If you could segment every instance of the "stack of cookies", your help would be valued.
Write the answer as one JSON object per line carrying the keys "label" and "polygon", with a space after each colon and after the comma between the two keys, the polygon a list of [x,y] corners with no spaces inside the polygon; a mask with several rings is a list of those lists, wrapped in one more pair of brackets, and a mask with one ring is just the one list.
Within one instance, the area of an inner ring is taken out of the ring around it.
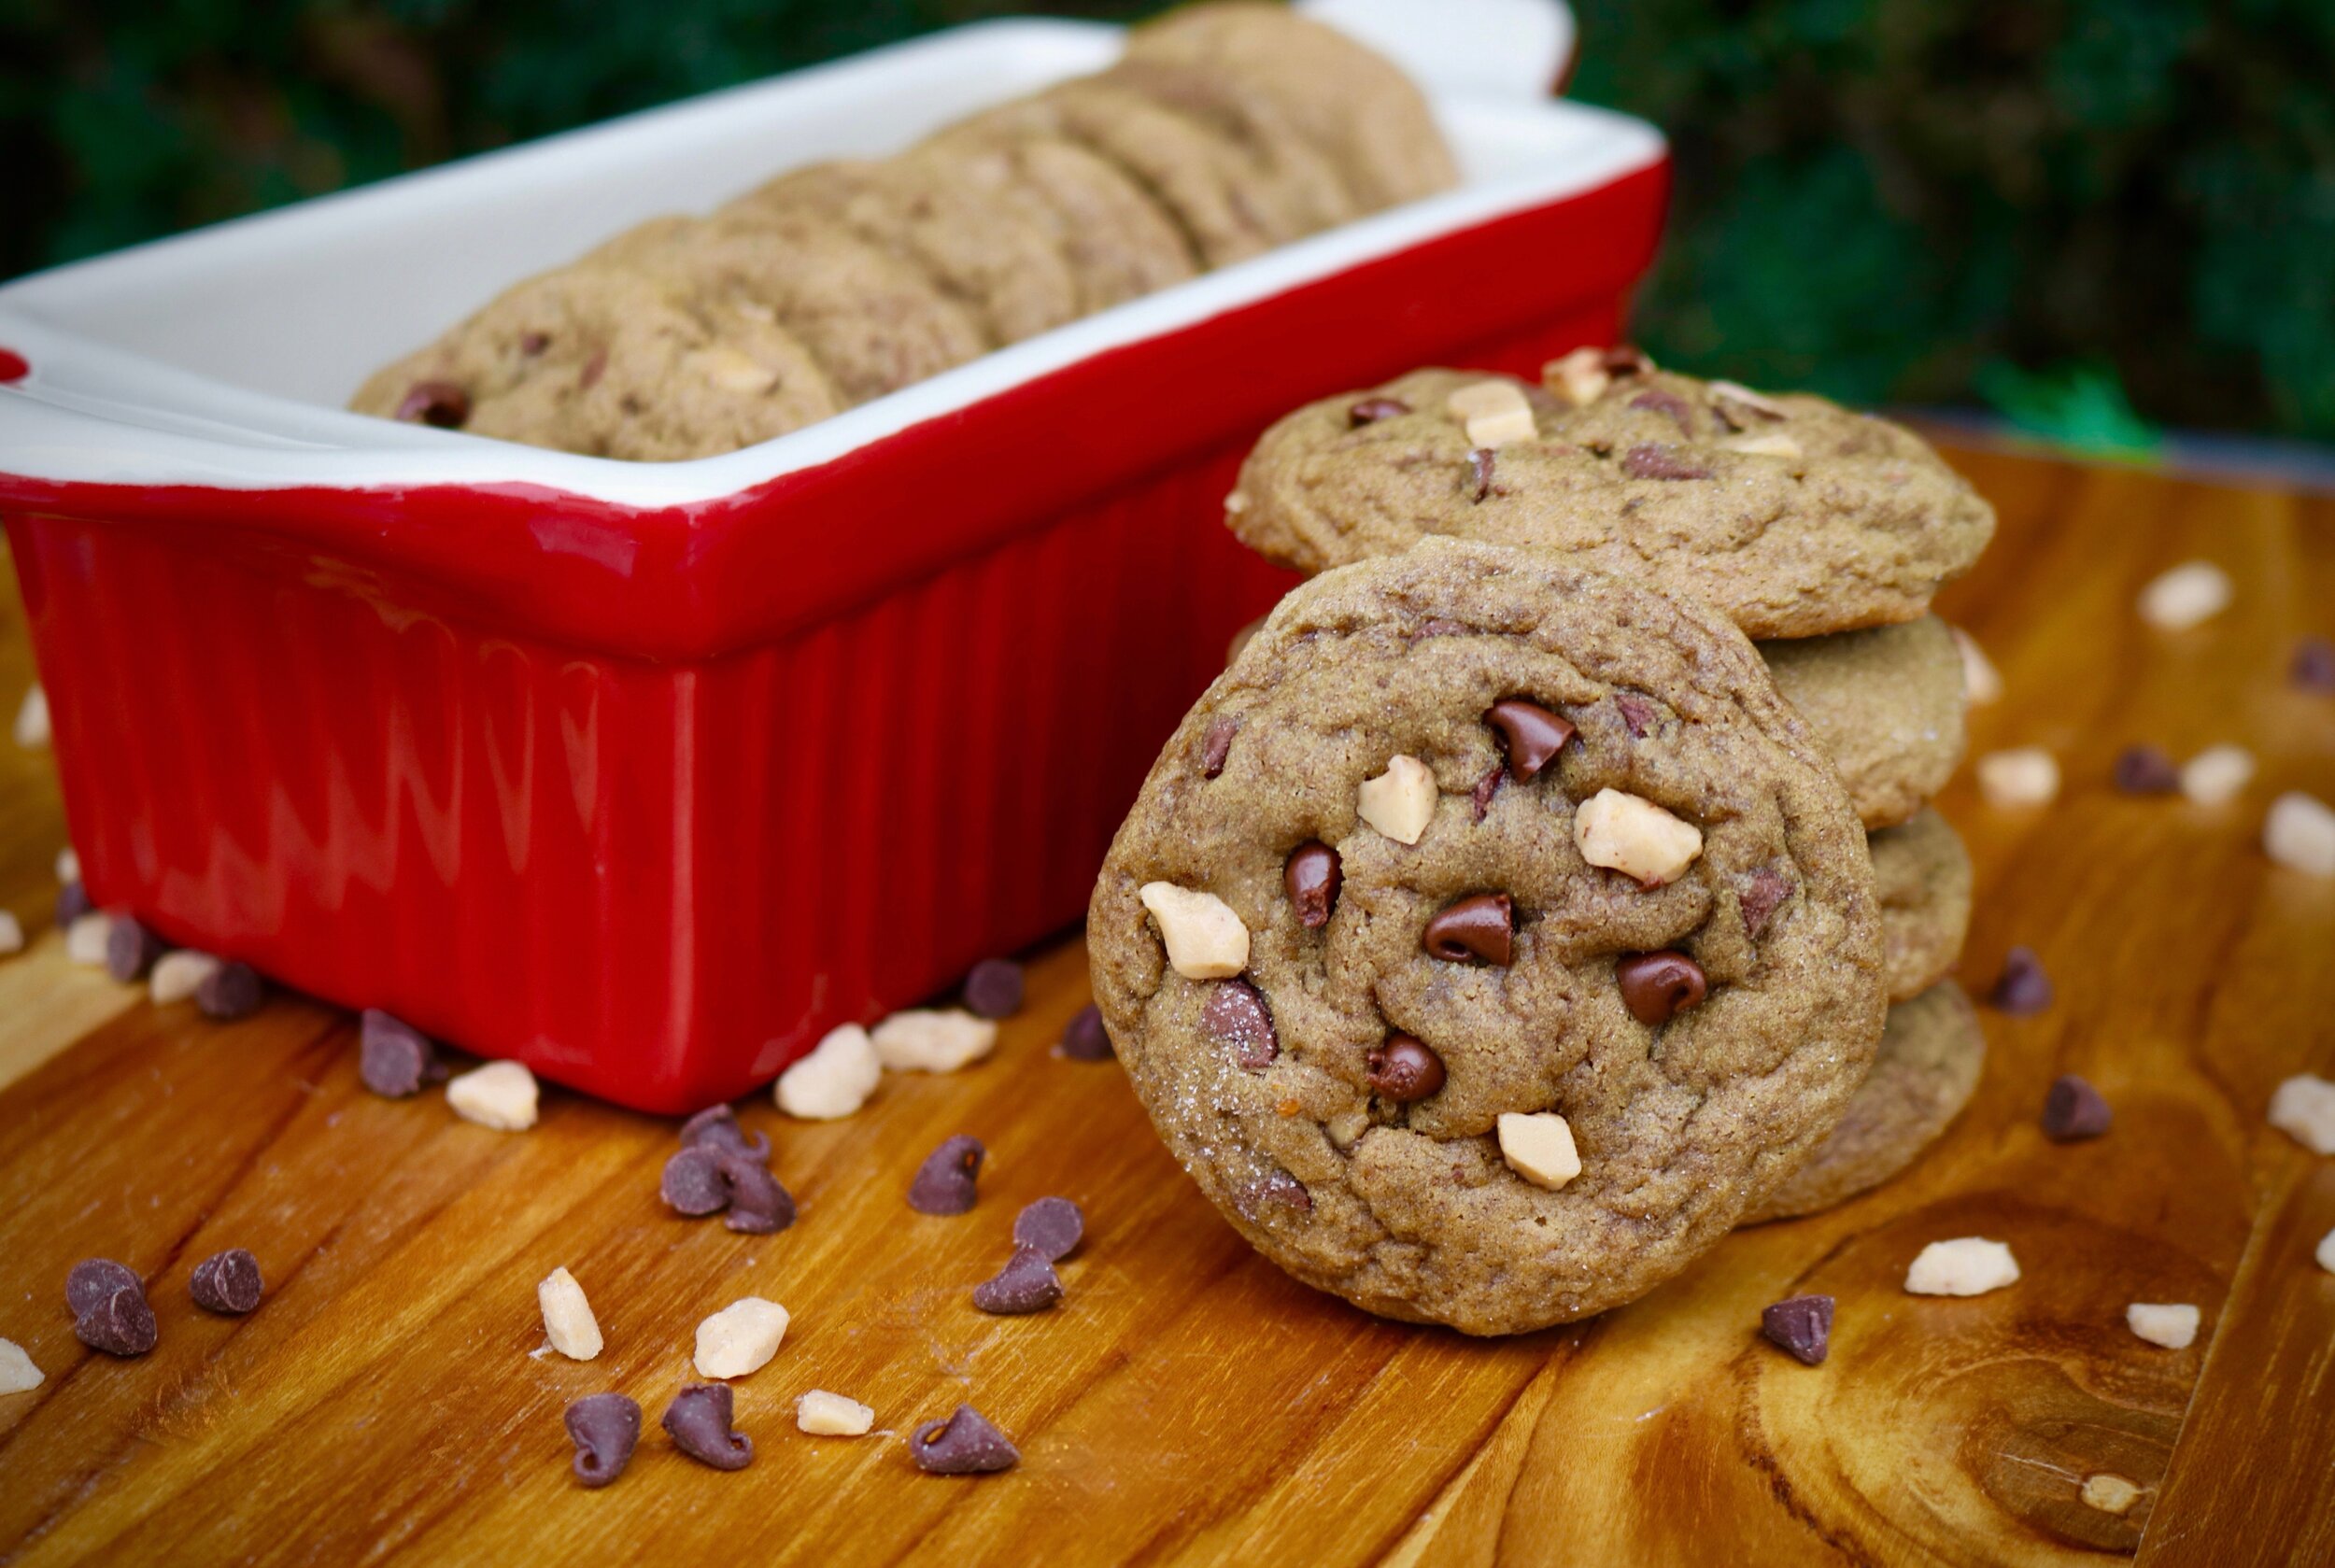
{"label": "stack of cookies", "polygon": [[665,217],[621,234],[573,264],[517,285],[429,346],[377,372],[351,402],[357,411],[597,456],[668,461],[722,453],[774,437],[1095,311],[1454,183],[1455,165],[1420,92],[1398,69],[1350,37],[1273,4],[1193,6],[1134,32],[1119,64],[975,116],[888,160],[825,162],[793,170],[703,218]]}
{"label": "stack of cookies", "polygon": [[1276,562],[1315,573],[1256,630],[1163,754],[1105,864],[1088,923],[1098,1003],[1154,1123],[1233,1222],[1293,1274],[1382,1313],[1500,1333],[1576,1318],[1643,1293],[1736,1224],[1823,1208],[1901,1171],[1970,1099],[1984,1052],[1974,1015],[1949,978],[1970,913],[1970,864],[1951,828],[1926,805],[1963,751],[1961,658],[1930,598],[1973,562],[1992,532],[1991,511],[1915,435],[1823,402],[1662,373],[1634,352],[1581,351],[1548,367],[1545,383],[1432,370],[1298,410],[1262,438],[1227,504],[1233,531]]}

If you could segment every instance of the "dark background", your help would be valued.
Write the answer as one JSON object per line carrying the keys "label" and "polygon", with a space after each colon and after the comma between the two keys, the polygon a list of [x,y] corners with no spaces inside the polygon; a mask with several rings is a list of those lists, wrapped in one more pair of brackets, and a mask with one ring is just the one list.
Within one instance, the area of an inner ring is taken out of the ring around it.
{"label": "dark background", "polygon": [[[1681,179],[1666,256],[1640,310],[1638,333],[1658,358],[1755,382],[1821,389],[1859,403],[1987,403],[2030,430],[2096,447],[2145,449],[2157,424],[2335,438],[2335,0],[1792,0],[1766,4],[1575,0],[1581,36],[1575,96],[1646,115],[1675,138]],[[1159,8],[1146,3],[1034,5],[1023,0],[153,0],[142,5],[0,0],[0,275],[9,275],[987,15],[1040,10],[1125,20]]]}

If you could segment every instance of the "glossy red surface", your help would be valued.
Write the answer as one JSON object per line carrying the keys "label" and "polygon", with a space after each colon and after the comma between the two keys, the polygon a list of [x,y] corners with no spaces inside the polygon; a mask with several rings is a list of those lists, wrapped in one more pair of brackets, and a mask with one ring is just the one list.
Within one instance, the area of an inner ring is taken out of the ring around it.
{"label": "glossy red surface", "polygon": [[685,1111],[763,1082],[839,1021],[869,1019],[946,988],[977,958],[1020,947],[1078,918],[1104,849],[1158,746],[1221,663],[1227,636],[1288,586],[1224,531],[1220,503],[1253,435],[1296,403],[1435,360],[1525,371],[1577,343],[1609,341],[1659,232],[1666,174],[1659,169],[1429,244],[1075,366],[757,490],[692,508],[645,512],[521,488],[262,491],[48,485],[0,475],[0,492],[55,727],[68,814],[93,897],[335,1002],[384,1008],[476,1052],[519,1057],[548,1078],[644,1109]]}

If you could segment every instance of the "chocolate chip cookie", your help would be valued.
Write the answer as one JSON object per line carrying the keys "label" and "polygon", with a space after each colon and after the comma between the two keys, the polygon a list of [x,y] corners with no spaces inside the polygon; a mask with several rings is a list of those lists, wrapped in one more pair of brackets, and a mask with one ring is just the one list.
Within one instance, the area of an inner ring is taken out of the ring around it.
{"label": "chocolate chip cookie", "polygon": [[1949,981],[1889,1010],[1887,1026],[1868,1078],[1850,1101],[1840,1123],[1801,1167],[1750,1209],[1745,1224],[1816,1213],[1877,1186],[1903,1172],[1946,1128],[1974,1095],[1985,1059],[1985,1039],[1974,1009],[1959,986]]}
{"label": "chocolate chip cookie", "polygon": [[845,405],[864,403],[975,358],[988,346],[976,321],[915,269],[854,235],[839,222],[750,205],[728,209],[712,219],[663,219],[620,236],[587,257],[585,264],[610,262],[652,275],[689,300],[737,312],[760,313],[807,346]]}
{"label": "chocolate chip cookie", "polygon": [[1910,620],[1924,614],[1935,589],[1968,568],[1992,533],[1992,511],[1912,432],[1807,395],[1766,397],[1737,387],[1657,372],[1627,355],[1552,363],[1545,388],[1465,371],[1420,370],[1381,387],[1315,403],[1281,419],[1256,445],[1227,503],[1229,528],[1269,559],[1303,572],[1401,550],[1426,535],[1446,535],[1561,552],[1584,564],[1705,599],[1755,638],[1800,638]]}
{"label": "chocolate chip cookie", "polygon": [[1861,1081],[1882,1024],[1881,942],[1870,856],[1839,781],[1741,634],[1705,609],[1540,553],[1436,539],[1405,555],[1328,572],[1290,594],[1170,740],[1113,844],[1089,910],[1095,994],[1133,1082],[1169,1148],[1234,1225],[1296,1278],[1382,1314],[1493,1335],[1575,1319],[1636,1297],[1687,1264],[1824,1137]]}
{"label": "chocolate chip cookie", "polygon": [[983,187],[971,166],[981,155],[973,148],[941,143],[882,161],[828,162],[788,172],[729,205],[736,212],[794,213],[831,220],[922,272],[943,294],[971,316],[992,346],[1014,343],[1073,319],[1081,311],[1079,285],[1055,237]]}
{"label": "chocolate chip cookie", "polygon": [[1174,221],[1119,168],[1074,141],[1048,135],[1012,138],[956,136],[945,132],[927,146],[947,147],[959,155],[967,182],[985,199],[1013,211],[1054,239],[1073,275],[1082,315],[1097,311],[1196,275],[1201,263]]}
{"label": "chocolate chip cookie", "polygon": [[1265,179],[1238,144],[1207,124],[1165,106],[1125,84],[1089,77],[1071,80],[1040,93],[979,114],[951,130],[952,137],[1010,142],[1040,136],[1072,141],[1113,163],[1169,216],[1205,266],[1220,266],[1252,257],[1307,233],[1297,214],[1274,201]]}
{"label": "chocolate chip cookie", "polygon": [[578,453],[638,460],[678,460],[726,452],[778,436],[839,411],[839,395],[803,344],[767,316],[719,299],[691,299],[657,279],[616,266],[572,267],[518,284],[428,347],[376,372],[351,401],[355,410]]}
{"label": "chocolate chip cookie", "polygon": [[1359,210],[1372,211],[1435,193],[1457,184],[1457,170],[1422,92],[1394,64],[1341,33],[1279,4],[1187,6],[1131,32],[1126,55],[1131,62],[1175,62],[1225,78],[1254,84],[1271,95],[1298,133],[1330,157]]}
{"label": "chocolate chip cookie", "polygon": [[1952,971],[1960,955],[1971,915],[1973,874],[1969,855],[1955,831],[1934,809],[1926,809],[1903,825],[1868,835],[1880,904],[1887,993],[1892,1002],[1903,1002],[1930,989]]}
{"label": "chocolate chip cookie", "polygon": [[1779,690],[1807,720],[1836,767],[1867,828],[1878,828],[1905,822],[1943,787],[1966,751],[1961,661],[1949,629],[1935,615],[1927,615],[1913,622],[1821,637],[1763,642],[1759,646]]}

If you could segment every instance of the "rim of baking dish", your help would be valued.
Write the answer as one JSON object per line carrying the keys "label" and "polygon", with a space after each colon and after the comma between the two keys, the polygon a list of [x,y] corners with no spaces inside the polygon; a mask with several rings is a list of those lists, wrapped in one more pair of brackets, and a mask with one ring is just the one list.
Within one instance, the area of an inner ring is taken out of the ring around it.
{"label": "rim of baking dish", "polygon": [[[1650,124],[1610,111],[1501,90],[1465,93],[1432,92],[1435,113],[1460,151],[1536,138],[1553,151],[1547,167],[1472,184],[1301,240],[1056,328],[769,442],[718,456],[665,464],[588,457],[389,420],[229,384],[42,320],[39,302],[92,268],[166,267],[197,248],[264,243],[323,207],[390,200],[442,173],[471,176],[494,161],[531,158],[717,107],[705,97],[501,152],[44,273],[0,289],[0,500],[57,485],[166,486],[258,491],[290,488],[373,491],[437,487],[528,487],[641,512],[698,507],[830,462],[1112,350],[1156,339],[1384,256],[1599,188],[1663,161],[1667,143]],[[1094,34],[1092,24],[1012,21],[980,24],[896,49],[930,49],[967,35],[1009,28]]]}

